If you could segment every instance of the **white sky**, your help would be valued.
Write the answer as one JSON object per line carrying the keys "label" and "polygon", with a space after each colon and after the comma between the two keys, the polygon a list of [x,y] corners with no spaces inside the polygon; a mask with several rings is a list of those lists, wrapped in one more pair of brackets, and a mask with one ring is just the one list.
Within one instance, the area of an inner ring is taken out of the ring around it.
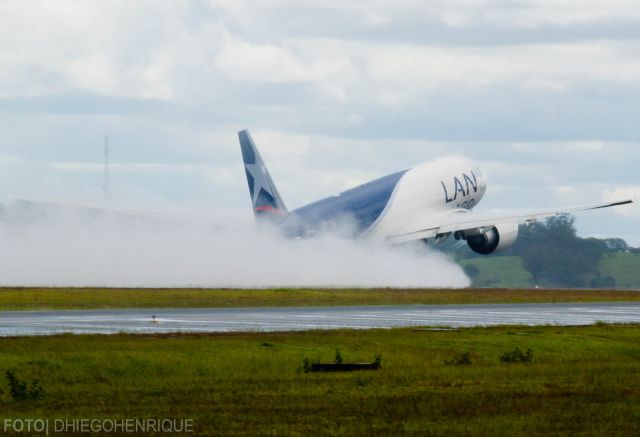
{"label": "white sky", "polygon": [[[491,178],[485,208],[535,209],[595,202],[640,193],[640,4],[635,0],[444,0],[368,1],[119,0],[1,0],[0,11],[0,194],[92,203],[101,202],[103,136],[108,133],[112,147],[112,202],[127,206],[231,212],[250,220],[249,200],[235,132],[249,126],[290,208],[442,154],[465,154],[479,161]],[[623,238],[640,246],[640,206],[578,216],[580,234]]]}

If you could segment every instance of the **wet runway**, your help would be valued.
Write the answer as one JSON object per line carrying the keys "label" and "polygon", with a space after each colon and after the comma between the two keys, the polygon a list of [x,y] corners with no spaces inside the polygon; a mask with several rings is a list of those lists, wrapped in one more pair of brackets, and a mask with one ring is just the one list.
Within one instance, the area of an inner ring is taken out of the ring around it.
{"label": "wet runway", "polygon": [[438,327],[466,327],[516,324],[529,325],[581,325],[592,324],[598,321],[626,323],[640,323],[640,303],[594,303],[590,304],[522,304],[478,305],[431,305],[364,307],[306,307],[284,308],[192,309],[157,309],[62,311],[26,311],[0,312],[0,336],[50,335],[60,333],[94,334],[133,333],[204,332],[244,332],[261,331],[265,332],[347,328],[359,329],[427,326]]}

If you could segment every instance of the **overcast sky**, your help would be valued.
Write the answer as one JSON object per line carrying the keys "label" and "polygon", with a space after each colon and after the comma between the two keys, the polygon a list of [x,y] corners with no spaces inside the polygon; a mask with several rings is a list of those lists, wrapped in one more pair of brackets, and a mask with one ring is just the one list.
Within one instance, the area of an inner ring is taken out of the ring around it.
{"label": "overcast sky", "polygon": [[[640,194],[640,3],[636,0],[400,0],[396,1],[180,0],[0,0],[0,194],[92,203],[101,203],[103,137],[109,135],[112,153],[110,202],[126,206],[231,212],[244,221],[252,217],[236,134],[239,129],[250,128],[290,208],[440,155],[458,154],[477,159],[491,178],[485,209],[533,209],[582,204]],[[640,207],[579,215],[580,234],[623,238],[640,246]]]}

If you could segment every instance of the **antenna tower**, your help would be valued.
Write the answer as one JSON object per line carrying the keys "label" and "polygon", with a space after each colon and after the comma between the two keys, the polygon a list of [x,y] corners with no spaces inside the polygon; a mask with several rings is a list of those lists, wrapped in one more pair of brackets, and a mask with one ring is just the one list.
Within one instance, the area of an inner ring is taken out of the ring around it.
{"label": "antenna tower", "polygon": [[108,136],[105,136],[104,149],[104,177],[103,190],[104,200],[106,201],[108,200],[109,180],[110,176],[109,171],[109,140]]}

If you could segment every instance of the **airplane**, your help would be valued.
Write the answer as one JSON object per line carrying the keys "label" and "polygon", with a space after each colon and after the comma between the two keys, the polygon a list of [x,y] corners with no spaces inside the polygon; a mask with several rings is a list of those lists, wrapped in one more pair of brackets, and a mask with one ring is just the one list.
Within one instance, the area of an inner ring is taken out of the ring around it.
{"label": "airplane", "polygon": [[452,238],[459,242],[466,242],[470,249],[481,255],[488,255],[507,249],[517,240],[520,225],[530,225],[541,219],[563,214],[621,206],[635,203],[632,199],[545,211],[496,215],[473,212],[487,192],[487,178],[479,166],[467,158],[455,157],[444,157],[427,161],[409,169],[391,174],[291,211],[288,210],[249,132],[247,129],[238,132],[239,139],[254,215],[257,223],[274,225],[291,238],[308,238],[337,223],[349,222],[359,237],[397,244],[419,240],[439,245]]}

